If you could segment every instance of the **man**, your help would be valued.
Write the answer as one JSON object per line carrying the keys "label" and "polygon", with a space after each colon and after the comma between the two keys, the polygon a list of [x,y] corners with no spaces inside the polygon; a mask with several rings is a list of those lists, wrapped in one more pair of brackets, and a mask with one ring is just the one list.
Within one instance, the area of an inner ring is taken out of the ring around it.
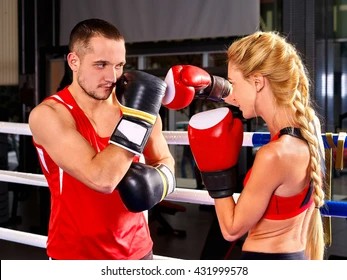
{"label": "man", "polygon": [[[98,19],[88,19],[77,24],[71,32],[67,60],[73,74],[73,80],[71,84],[56,94],[47,98],[30,112],[29,123],[43,172],[48,182],[51,194],[51,211],[47,247],[47,255],[53,259],[151,259],[153,245],[147,223],[142,211],[151,208],[174,189],[174,161],[162,132],[162,122],[158,113],[166,84],[158,78],[139,71],[123,74],[123,68],[126,62],[125,40],[116,27],[105,21]],[[143,154],[145,165],[136,162],[138,157]],[[116,96],[116,92],[124,97],[122,105]]]}

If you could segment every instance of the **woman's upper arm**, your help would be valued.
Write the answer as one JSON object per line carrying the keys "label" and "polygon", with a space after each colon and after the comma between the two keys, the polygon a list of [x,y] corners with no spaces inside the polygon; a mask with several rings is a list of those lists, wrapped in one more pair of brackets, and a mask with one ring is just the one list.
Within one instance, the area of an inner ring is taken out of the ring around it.
{"label": "woman's upper arm", "polygon": [[233,215],[223,214],[230,203],[226,200],[225,202],[221,201],[216,204],[221,220],[224,224],[224,228],[228,235],[238,238],[244,234],[260,220],[268,206],[271,196],[275,190],[281,183],[284,175],[278,172],[279,163],[279,158],[276,153],[268,147],[264,147],[259,150],[255,158],[250,177],[249,178],[234,207],[229,206],[229,210]]}

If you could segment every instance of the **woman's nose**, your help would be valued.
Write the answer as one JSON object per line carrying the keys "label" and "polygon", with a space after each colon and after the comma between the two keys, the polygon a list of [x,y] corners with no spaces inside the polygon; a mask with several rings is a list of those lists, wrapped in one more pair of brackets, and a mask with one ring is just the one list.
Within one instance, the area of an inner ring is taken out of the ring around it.
{"label": "woman's nose", "polygon": [[234,91],[232,85],[230,87],[229,95],[223,100],[227,103],[234,106],[238,106],[237,101],[236,102]]}

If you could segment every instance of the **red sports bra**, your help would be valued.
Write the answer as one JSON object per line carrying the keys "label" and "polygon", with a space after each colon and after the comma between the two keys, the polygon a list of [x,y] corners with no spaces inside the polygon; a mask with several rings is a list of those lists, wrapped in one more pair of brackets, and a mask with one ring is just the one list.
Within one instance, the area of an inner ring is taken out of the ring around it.
{"label": "red sports bra", "polygon": [[[274,220],[282,220],[294,217],[301,213],[310,207],[313,202],[312,194],[313,188],[311,184],[308,184],[301,192],[293,196],[288,197],[284,197],[273,194],[270,199],[269,204],[263,216],[263,218]],[[301,135],[299,128],[284,128],[278,133],[269,141],[277,140],[281,135],[287,134],[300,139],[305,140]],[[250,176],[252,169],[250,169],[247,173],[244,180],[244,186],[245,186]]]}

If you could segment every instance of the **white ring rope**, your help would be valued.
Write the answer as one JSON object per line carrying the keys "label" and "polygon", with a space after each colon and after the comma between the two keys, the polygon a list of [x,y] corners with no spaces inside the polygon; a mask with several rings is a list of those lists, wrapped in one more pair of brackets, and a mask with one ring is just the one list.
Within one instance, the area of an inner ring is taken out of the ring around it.
{"label": "white ring rope", "polygon": [[32,246],[40,248],[46,248],[47,236],[29,233],[16,230],[9,229],[0,227],[0,239],[3,240],[14,242],[18,243]]}
{"label": "white ring rope", "polygon": [[33,174],[21,172],[4,170],[0,170],[0,181],[14,183],[23,184],[27,185],[42,186],[47,187],[48,185],[44,175],[38,174]]}
{"label": "white ring rope", "polygon": [[31,134],[31,132],[28,124],[26,123],[5,122],[4,122],[0,122],[0,133],[16,134],[21,135],[26,135],[30,136]]}
{"label": "white ring rope", "polygon": [[[258,147],[267,143],[270,139],[270,134],[267,132],[244,132],[242,146],[247,147]],[[31,136],[31,132],[28,124],[26,123],[4,122],[0,122],[0,133],[4,133]],[[189,145],[188,136],[187,131],[163,131],[166,140],[169,145]],[[344,147],[347,148],[347,140],[346,134],[340,134],[331,134],[335,145],[340,141],[344,140]],[[330,147],[325,134],[323,132],[322,136],[323,142],[326,148]]]}
{"label": "white ring rope", "polygon": [[[174,192],[167,196],[165,199],[173,201],[190,203],[199,204],[213,205],[214,203],[213,199],[209,196],[207,191],[203,190],[196,190],[180,188],[176,188]],[[38,174],[34,174],[21,172],[4,170],[0,170],[0,181],[16,183],[34,186],[48,187],[48,185],[44,175]],[[236,200],[239,194],[235,194],[235,198]]]}
{"label": "white ring rope", "polygon": [[[47,236],[29,233],[10,229],[0,227],[0,240],[4,240],[8,241],[22,244],[45,249],[46,247],[47,240]],[[156,260],[176,259],[177,258],[173,258],[159,255],[155,255],[152,257]]]}
{"label": "white ring rope", "polygon": [[[31,136],[31,132],[28,124],[26,123],[4,122],[0,122],[0,133],[4,133]],[[163,133],[169,145],[189,145],[187,131],[163,131]],[[244,132],[243,146],[253,146],[253,135],[256,133],[248,132]]]}

